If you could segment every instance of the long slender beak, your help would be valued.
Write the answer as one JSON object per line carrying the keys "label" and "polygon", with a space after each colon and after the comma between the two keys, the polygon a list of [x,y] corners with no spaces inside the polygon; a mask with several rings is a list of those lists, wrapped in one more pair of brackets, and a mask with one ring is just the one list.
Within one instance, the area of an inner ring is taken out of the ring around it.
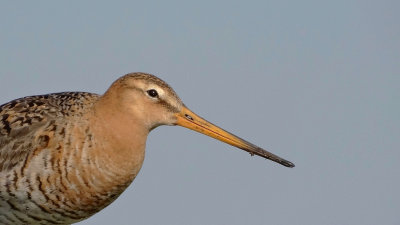
{"label": "long slender beak", "polygon": [[294,167],[295,165],[291,162],[277,156],[271,153],[236,136],[230,133],[207,121],[194,113],[184,106],[181,111],[175,114],[177,118],[176,124],[204,134],[231,145],[239,148],[248,152],[252,155],[257,155],[262,157],[273,161],[283,165],[287,167]]}

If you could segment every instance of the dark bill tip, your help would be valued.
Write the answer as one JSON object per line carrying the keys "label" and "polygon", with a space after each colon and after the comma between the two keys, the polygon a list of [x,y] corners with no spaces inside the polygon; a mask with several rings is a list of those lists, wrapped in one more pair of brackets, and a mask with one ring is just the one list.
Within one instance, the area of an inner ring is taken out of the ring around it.
{"label": "dark bill tip", "polygon": [[280,162],[279,163],[287,167],[291,168],[295,167],[295,164],[289,161],[285,160]]}

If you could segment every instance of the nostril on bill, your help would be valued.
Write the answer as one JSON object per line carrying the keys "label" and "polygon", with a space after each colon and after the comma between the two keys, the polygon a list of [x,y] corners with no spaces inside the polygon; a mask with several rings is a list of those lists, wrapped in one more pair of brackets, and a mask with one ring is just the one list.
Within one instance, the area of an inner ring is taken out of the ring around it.
{"label": "nostril on bill", "polygon": [[189,120],[193,120],[192,121],[194,120],[190,115],[186,114],[185,113],[185,117]]}

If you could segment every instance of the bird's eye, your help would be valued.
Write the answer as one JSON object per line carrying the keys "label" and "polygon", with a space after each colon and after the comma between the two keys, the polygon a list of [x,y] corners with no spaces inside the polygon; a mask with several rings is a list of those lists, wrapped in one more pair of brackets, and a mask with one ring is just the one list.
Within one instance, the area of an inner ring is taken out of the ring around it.
{"label": "bird's eye", "polygon": [[154,98],[158,97],[158,93],[155,89],[151,89],[147,91],[147,92],[149,96]]}

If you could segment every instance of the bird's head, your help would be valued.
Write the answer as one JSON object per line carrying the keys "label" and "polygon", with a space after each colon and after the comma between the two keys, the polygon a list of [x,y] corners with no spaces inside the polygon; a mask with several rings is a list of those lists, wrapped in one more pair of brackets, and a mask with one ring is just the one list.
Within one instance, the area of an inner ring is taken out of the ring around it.
{"label": "bird's head", "polygon": [[115,107],[134,118],[139,123],[141,123],[150,130],[162,125],[179,125],[188,128],[219,140],[244,150],[253,155],[257,155],[274,161],[288,167],[294,167],[294,164],[252,144],[220,128],[197,115],[187,108],[171,87],[166,83],[154,75],[143,73],[131,73],[122,77],[115,82],[113,84],[104,96],[106,97],[113,98],[116,105]]}
{"label": "bird's head", "polygon": [[122,77],[115,82],[107,92],[113,92],[113,96],[114,102],[118,102],[121,105],[117,106],[126,113],[130,114],[139,122],[146,126],[150,131],[160,125],[172,125],[176,123],[176,118],[175,114],[180,111],[184,106],[181,100],[170,86],[160,79],[153,75],[144,73],[131,73]]}

